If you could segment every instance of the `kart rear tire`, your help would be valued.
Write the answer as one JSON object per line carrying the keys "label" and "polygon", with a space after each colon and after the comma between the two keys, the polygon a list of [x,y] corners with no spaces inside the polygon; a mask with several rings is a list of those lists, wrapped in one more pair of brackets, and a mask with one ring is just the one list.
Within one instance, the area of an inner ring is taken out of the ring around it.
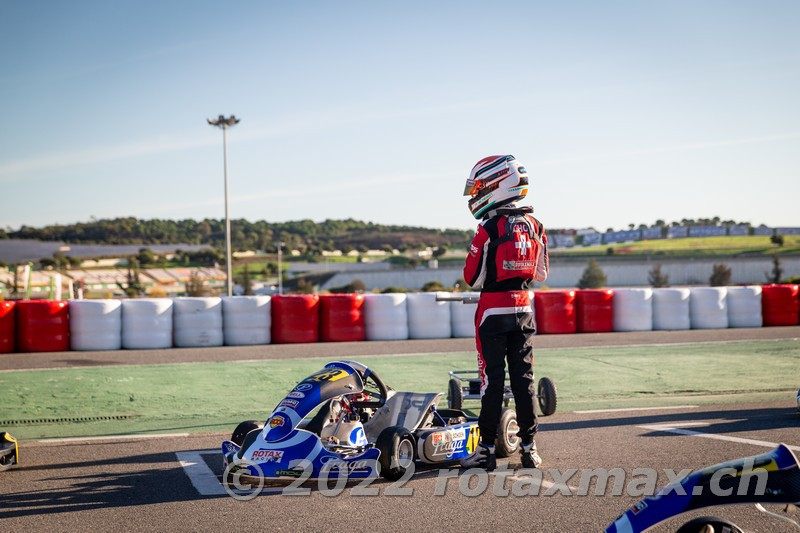
{"label": "kart rear tire", "polygon": [[557,406],[557,389],[555,384],[549,377],[543,377],[539,379],[537,390],[538,402],[541,414],[544,416],[549,416],[555,413]]}
{"label": "kart rear tire", "polygon": [[375,444],[380,453],[379,460],[381,476],[390,481],[395,481],[401,478],[409,468],[413,468],[415,456],[415,441],[413,435],[404,426],[391,426],[383,430],[379,435]]}
{"label": "kart rear tire", "polygon": [[519,429],[515,410],[508,408],[503,408],[498,428],[497,439],[495,443],[495,453],[498,458],[504,458],[509,457],[518,452],[521,441],[517,434]]}
{"label": "kart rear tire", "polygon": [[247,420],[239,423],[233,432],[230,440],[241,447],[248,433],[253,430],[263,428],[264,425],[255,420]]}
{"label": "kart rear tire", "polygon": [[455,378],[451,378],[448,383],[448,407],[451,409],[461,410],[463,405],[463,391],[461,387],[461,382]]}
{"label": "kart rear tire", "polygon": [[0,471],[4,471],[10,469],[14,465],[16,461],[16,457],[14,454],[14,450],[13,446],[11,447],[5,447],[0,450]]}
{"label": "kart rear tire", "polygon": [[703,516],[694,519],[684,524],[678,529],[676,533],[701,533],[705,531],[706,526],[712,526],[714,532],[729,531],[732,533],[743,533],[743,530],[731,522],[717,517],[709,516]]}

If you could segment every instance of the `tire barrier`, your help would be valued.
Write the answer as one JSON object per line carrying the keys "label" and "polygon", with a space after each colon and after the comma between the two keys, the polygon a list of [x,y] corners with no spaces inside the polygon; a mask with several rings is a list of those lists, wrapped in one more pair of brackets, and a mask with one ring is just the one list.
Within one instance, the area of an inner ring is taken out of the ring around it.
{"label": "tire barrier", "polygon": [[579,333],[590,333],[609,332],[613,331],[613,301],[614,291],[610,289],[584,289],[576,291],[575,305],[576,311],[576,331]]}
{"label": "tire barrier", "polygon": [[223,338],[225,345],[254,345],[269,344],[271,340],[271,297],[267,295],[259,295],[257,296],[235,296],[222,298],[223,332]]}
{"label": "tire barrier", "polygon": [[728,326],[732,328],[752,328],[762,327],[763,323],[762,312],[762,286],[747,286],[745,287],[728,287],[727,292],[728,322]]}
{"label": "tire barrier", "polygon": [[10,353],[15,351],[15,302],[11,301],[0,301],[0,353]]}
{"label": "tire barrier", "polygon": [[277,343],[310,343],[319,341],[319,295],[275,295],[272,300],[272,342]]}
{"label": "tire barrier", "polygon": [[320,296],[320,341],[327,342],[364,341],[366,337],[364,310],[364,296],[356,294],[333,294]]}
{"label": "tire barrier", "polygon": [[200,347],[223,346],[223,338],[222,301],[220,297],[184,297],[174,299],[173,312],[174,344],[178,347]]}
{"label": "tire barrier", "polygon": [[772,284],[763,286],[762,297],[763,326],[785,326],[798,325],[800,322],[800,302],[798,299],[798,285],[794,284]]}
{"label": "tire barrier", "polygon": [[69,350],[69,327],[68,305],[67,301],[23,300],[16,303],[16,346],[18,352],[38,352],[61,351]]}
{"label": "tire barrier", "polygon": [[653,290],[649,288],[637,288],[633,289],[615,289],[613,299],[613,315],[614,331],[648,331],[653,329],[653,319],[652,304]]}
{"label": "tire barrier", "polygon": [[705,287],[701,288],[692,288],[690,299],[690,319],[692,329],[719,329],[728,327],[727,294],[727,288],[723,287]]}
{"label": "tire barrier", "polygon": [[428,293],[412,293],[407,295],[408,331],[409,339],[424,339],[447,338],[452,336],[450,308],[450,302],[436,301],[437,296],[449,296],[449,293],[435,292]]}
{"label": "tire barrier", "polygon": [[691,291],[687,288],[655,288],[653,291],[653,330],[687,330],[691,328],[690,309],[690,303]]}
{"label": "tire barrier", "polygon": [[[451,293],[436,293],[260,296],[222,298],[200,298],[48,301],[44,300],[0,301],[0,353],[20,352],[148,349],[230,345],[254,345],[327,341],[393,340],[473,337],[476,305],[450,301],[436,302],[437,296]],[[756,286],[675,288],[636,288],[537,292],[534,298],[538,332],[542,334],[731,328],[750,328],[764,326],[795,326],[800,324],[800,301],[798,284]],[[480,293],[469,292],[458,294],[469,298]]]}
{"label": "tire barrier", "polygon": [[122,347],[126,349],[158,349],[171,348],[173,344],[173,300],[154,298],[152,299],[134,299],[122,301]]}
{"label": "tire barrier", "polygon": [[405,340],[409,338],[407,303],[407,295],[403,293],[395,293],[391,294],[365,294],[365,316],[366,340]]}
{"label": "tire barrier", "polygon": [[122,345],[122,302],[118,300],[70,300],[69,304],[70,326],[70,344],[73,351],[119,350]]}
{"label": "tire barrier", "polygon": [[563,334],[576,333],[577,329],[575,302],[576,295],[574,290],[566,291],[556,290],[536,291],[534,297],[534,306],[536,322],[536,329],[538,334]]}
{"label": "tire barrier", "polygon": [[[477,303],[464,303],[455,301],[450,303],[451,329],[453,337],[460,338],[475,338],[475,314],[477,310]],[[461,293],[457,293],[456,296],[465,297],[472,297],[477,298],[481,294],[477,292],[465,292]]]}

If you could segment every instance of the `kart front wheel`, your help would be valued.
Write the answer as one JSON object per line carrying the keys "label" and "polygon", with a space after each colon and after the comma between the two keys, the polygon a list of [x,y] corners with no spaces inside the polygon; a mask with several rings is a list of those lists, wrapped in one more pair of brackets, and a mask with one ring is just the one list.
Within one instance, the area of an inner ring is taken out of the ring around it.
{"label": "kart front wheel", "polygon": [[450,378],[448,385],[448,407],[451,409],[461,410],[463,403],[463,392],[461,386],[461,382],[454,378]]}
{"label": "kart front wheel", "polygon": [[555,383],[549,377],[542,377],[539,381],[537,391],[538,401],[541,413],[544,416],[549,416],[556,412],[557,404],[557,391]]}
{"label": "kart front wheel", "polygon": [[727,520],[711,516],[703,516],[694,519],[684,524],[678,529],[676,533],[703,533],[707,531],[720,532],[743,533],[742,529]]}
{"label": "kart front wheel", "polygon": [[519,450],[520,443],[520,439],[518,435],[519,429],[515,410],[508,408],[503,408],[501,415],[499,424],[495,449],[497,458],[510,457]]}
{"label": "kart front wheel", "polygon": [[247,420],[239,423],[232,434],[231,438],[231,442],[233,442],[239,446],[242,446],[246,436],[249,432],[255,429],[260,429],[264,426],[255,420]]}
{"label": "kart front wheel", "polygon": [[403,426],[392,426],[383,430],[379,435],[376,441],[376,446],[380,453],[379,461],[381,474],[386,480],[395,481],[401,478],[409,468],[413,468],[415,455],[414,451],[415,447],[414,436]]}

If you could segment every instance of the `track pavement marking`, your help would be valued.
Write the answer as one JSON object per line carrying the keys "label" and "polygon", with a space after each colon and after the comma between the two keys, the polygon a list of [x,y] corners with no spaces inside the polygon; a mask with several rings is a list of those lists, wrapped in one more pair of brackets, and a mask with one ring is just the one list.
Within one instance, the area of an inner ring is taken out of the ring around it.
{"label": "track pavement marking", "polygon": [[[228,494],[219,478],[208,466],[202,455],[209,455],[220,456],[221,452],[217,449],[206,450],[175,452],[177,459],[192,484],[201,496],[223,496]],[[263,487],[260,492],[263,494],[278,493],[282,490],[268,487]]]}
{"label": "track pavement marking", "polygon": [[184,471],[192,484],[201,496],[215,496],[227,494],[218,478],[208,466],[205,461],[201,456],[204,455],[221,453],[218,450],[214,449],[210,450],[176,452],[176,456]]}
{"label": "track pavement marking", "polygon": [[677,406],[670,406],[648,407],[623,408],[609,409],[585,410],[571,411],[576,414],[584,414],[607,413],[630,412],[656,410],[669,410],[692,409],[698,408],[698,405],[681,405]]}
{"label": "track pavement marking", "polygon": [[[704,433],[697,431],[675,427],[682,424],[676,424],[664,424],[642,425],[636,426],[642,429],[653,431],[672,433],[682,435],[691,436],[751,445],[772,448],[778,447],[779,443],[724,435]],[[795,451],[800,451],[800,446],[787,445],[788,448]],[[701,424],[707,425],[705,422]]]}
{"label": "track pavement marking", "polygon": [[117,435],[86,437],[76,437],[62,438],[42,439],[35,442],[48,444],[59,443],[66,443],[88,441],[111,441],[118,440],[141,439],[172,438],[188,437],[190,433],[174,433],[170,434],[139,434]]}

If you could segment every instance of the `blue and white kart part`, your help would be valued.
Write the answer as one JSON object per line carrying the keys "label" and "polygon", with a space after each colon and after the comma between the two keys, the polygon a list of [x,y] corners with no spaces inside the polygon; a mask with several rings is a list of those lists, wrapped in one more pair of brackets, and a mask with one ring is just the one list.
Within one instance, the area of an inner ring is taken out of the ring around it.
{"label": "blue and white kart part", "polygon": [[[378,472],[390,479],[398,479],[414,461],[432,464],[464,461],[474,456],[479,439],[477,419],[468,417],[460,410],[437,410],[436,405],[444,393],[397,392],[389,389],[371,369],[354,361],[337,361],[310,375],[297,384],[275,408],[263,426],[242,424],[250,431],[245,434],[234,434],[231,440],[222,443],[223,463],[229,472],[283,482],[299,478],[308,479],[347,477],[355,479],[375,476]],[[505,434],[518,428],[511,416],[503,416],[508,427],[500,427],[500,434],[505,442],[517,442],[516,435]],[[321,408],[312,418],[305,418],[321,404]]]}
{"label": "blue and white kart part", "polygon": [[[782,444],[769,452],[759,455],[735,460],[708,467],[694,472],[682,479],[664,487],[657,493],[636,503],[606,529],[606,533],[637,533],[645,531],[673,517],[686,512],[712,506],[731,504],[755,503],[759,511],[786,520],[800,528],[795,521],[766,511],[760,503],[789,504],[800,504],[800,462],[790,449]],[[719,524],[731,532],[742,531],[728,521],[711,517],[702,517],[685,524],[679,529],[679,533],[701,531],[706,531],[702,526]]]}

